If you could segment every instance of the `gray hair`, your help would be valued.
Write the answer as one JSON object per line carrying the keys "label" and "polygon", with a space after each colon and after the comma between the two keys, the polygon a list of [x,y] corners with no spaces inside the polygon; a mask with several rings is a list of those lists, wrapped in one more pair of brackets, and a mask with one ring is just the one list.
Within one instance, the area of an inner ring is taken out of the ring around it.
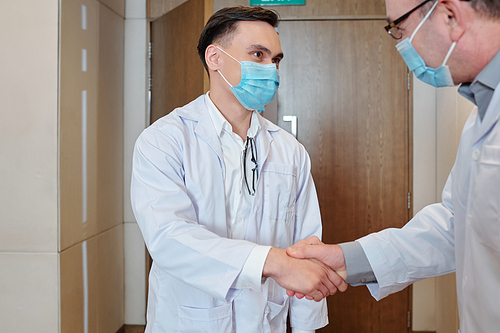
{"label": "gray hair", "polygon": [[[460,0],[462,1],[469,2],[471,7],[478,13],[482,16],[486,18],[495,19],[500,19],[500,0]],[[433,2],[430,3],[423,6],[420,10],[421,16],[425,15],[432,5]],[[421,0],[420,3],[424,2],[426,0]]]}
{"label": "gray hair", "polygon": [[493,19],[500,19],[500,0],[469,0],[471,7],[475,10],[480,14],[486,17]]}

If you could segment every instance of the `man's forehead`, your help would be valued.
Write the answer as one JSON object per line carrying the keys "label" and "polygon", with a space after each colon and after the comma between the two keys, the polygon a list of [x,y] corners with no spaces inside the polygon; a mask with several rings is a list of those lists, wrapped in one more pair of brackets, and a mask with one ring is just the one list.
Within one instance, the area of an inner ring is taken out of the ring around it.
{"label": "man's forehead", "polygon": [[273,27],[268,23],[261,21],[240,21],[239,23],[231,44],[235,46],[242,47],[247,51],[261,51],[265,53],[281,52],[279,36]]}
{"label": "man's forehead", "polygon": [[419,4],[422,0],[386,0],[387,18],[388,23],[397,19],[406,13]]}

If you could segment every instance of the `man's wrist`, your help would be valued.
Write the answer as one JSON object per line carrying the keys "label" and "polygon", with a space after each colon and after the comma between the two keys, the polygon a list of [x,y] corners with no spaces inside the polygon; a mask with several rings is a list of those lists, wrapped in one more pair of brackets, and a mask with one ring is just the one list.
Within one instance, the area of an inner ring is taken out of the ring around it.
{"label": "man's wrist", "polygon": [[288,256],[284,250],[278,248],[272,247],[269,252],[263,267],[262,274],[264,278],[270,277],[275,279],[281,272],[284,258],[285,260]]}

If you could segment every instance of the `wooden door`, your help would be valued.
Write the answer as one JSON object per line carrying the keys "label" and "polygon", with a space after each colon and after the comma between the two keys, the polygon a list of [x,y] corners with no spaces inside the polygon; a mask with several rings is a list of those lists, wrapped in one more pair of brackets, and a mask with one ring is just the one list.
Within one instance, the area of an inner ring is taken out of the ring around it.
{"label": "wooden door", "polygon": [[[409,96],[406,67],[396,50],[394,41],[383,31],[384,20],[330,20],[326,21],[285,21],[280,23],[279,30],[282,47],[285,56],[280,65],[281,84],[278,93],[278,123],[285,129],[291,125],[282,120],[284,115],[296,115],[298,120],[297,138],[307,148],[312,160],[312,172],[318,192],[323,222],[323,238],[326,243],[346,242],[388,227],[402,227],[411,215],[408,206],[408,195],[410,191],[409,168]],[[408,332],[410,293],[408,289],[376,303],[365,287],[351,287],[343,294],[339,293],[328,298],[330,324],[320,332],[376,332],[391,333]]]}
{"label": "wooden door", "polygon": [[170,112],[175,108],[187,104],[208,90],[208,76],[198,55],[197,50],[198,41],[206,21],[213,11],[213,2],[208,0],[188,0],[151,23],[151,29],[151,74],[151,123]]}

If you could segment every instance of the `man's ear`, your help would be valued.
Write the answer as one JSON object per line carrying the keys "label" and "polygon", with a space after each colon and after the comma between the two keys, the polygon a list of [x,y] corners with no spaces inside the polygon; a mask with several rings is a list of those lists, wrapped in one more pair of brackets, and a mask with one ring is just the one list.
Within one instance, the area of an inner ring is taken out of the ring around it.
{"label": "man's ear", "polygon": [[470,5],[466,1],[456,0],[441,0],[442,6],[443,4],[444,12],[447,16],[445,19],[448,26],[448,32],[449,30],[451,40],[455,42],[459,40],[462,36],[466,30],[467,16],[466,10],[470,9]]}
{"label": "man's ear", "polygon": [[221,64],[219,54],[219,50],[216,46],[212,44],[207,47],[205,53],[205,59],[207,66],[208,67],[210,71],[216,71],[220,69]]}

